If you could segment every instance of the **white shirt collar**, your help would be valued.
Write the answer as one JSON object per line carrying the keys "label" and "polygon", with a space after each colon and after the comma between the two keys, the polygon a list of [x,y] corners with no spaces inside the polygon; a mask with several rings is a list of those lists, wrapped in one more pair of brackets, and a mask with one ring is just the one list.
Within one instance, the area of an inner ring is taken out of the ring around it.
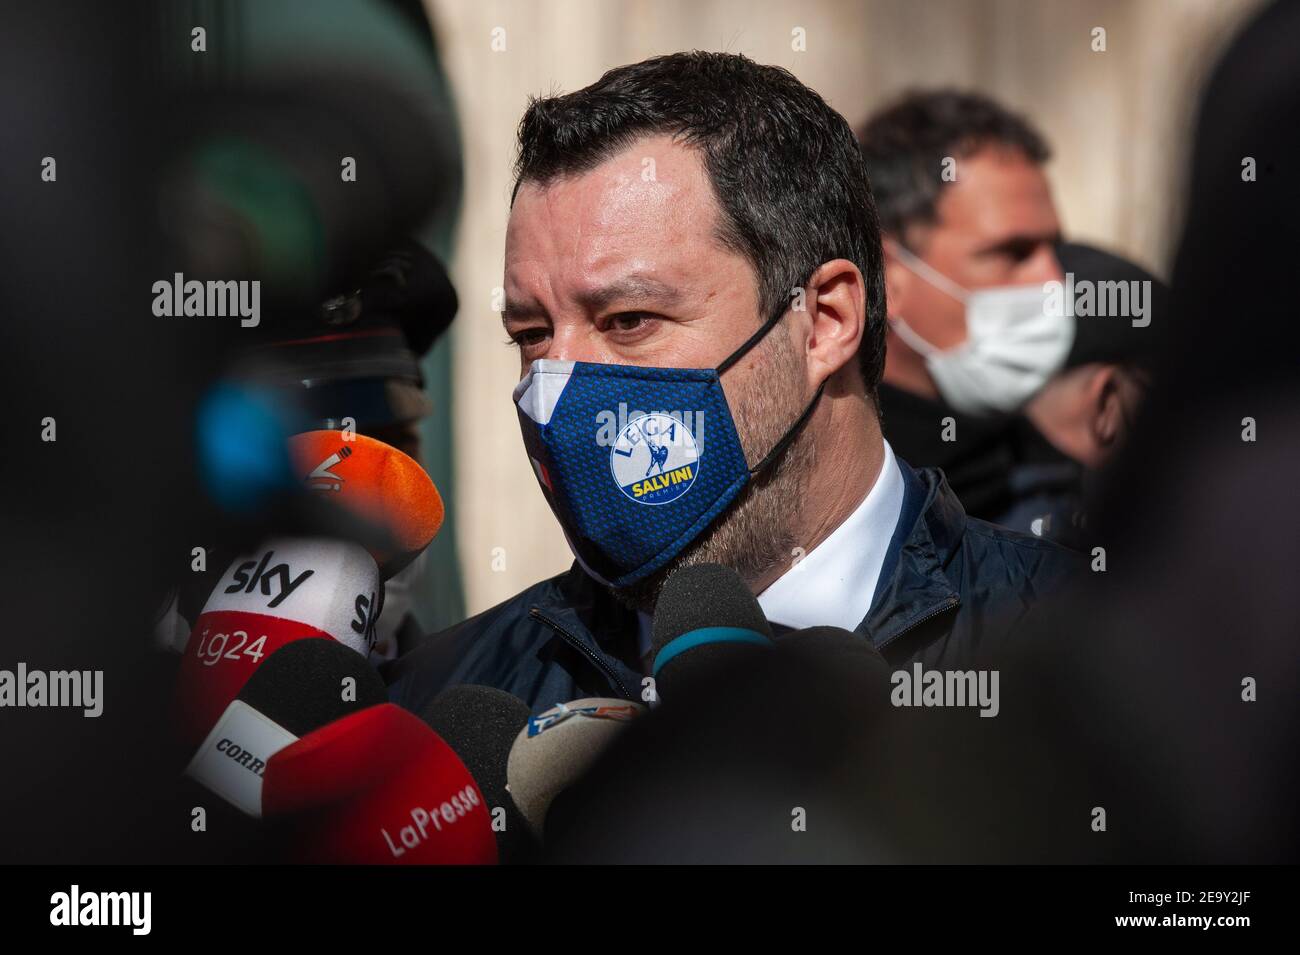
{"label": "white shirt collar", "polygon": [[[799,629],[827,624],[852,631],[865,619],[872,604],[888,549],[903,508],[904,486],[902,474],[888,441],[883,441],[884,453],[880,475],[860,505],[823,541],[757,597],[768,621]],[[651,640],[651,616],[642,612],[639,616],[639,640],[642,657],[649,651]]]}
{"label": "white shirt collar", "polygon": [[825,539],[757,597],[768,621],[795,628],[829,625],[855,631],[870,610],[888,549],[902,510],[904,487],[903,476],[888,442],[883,442],[884,454],[880,475],[860,505]]}

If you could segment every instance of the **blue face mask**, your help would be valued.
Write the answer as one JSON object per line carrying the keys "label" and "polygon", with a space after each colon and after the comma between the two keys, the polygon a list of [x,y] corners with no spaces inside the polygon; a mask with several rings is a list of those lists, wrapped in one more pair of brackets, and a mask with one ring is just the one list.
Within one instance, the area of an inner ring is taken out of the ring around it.
{"label": "blue face mask", "polygon": [[825,383],[786,433],[755,467],[749,468],[719,376],[751,350],[784,315],[774,316],[715,369],[664,368],[538,359],[513,391],[525,445],[540,485],[579,562],[590,575],[609,586],[624,587],[642,580],[674,560],[734,501],[748,482],[779,459],[814,410]]}

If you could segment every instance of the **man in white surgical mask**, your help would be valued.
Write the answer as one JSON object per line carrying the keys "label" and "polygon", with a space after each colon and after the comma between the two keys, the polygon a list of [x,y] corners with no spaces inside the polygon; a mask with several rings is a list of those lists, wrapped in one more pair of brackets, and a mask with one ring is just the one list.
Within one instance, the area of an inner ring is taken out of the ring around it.
{"label": "man in white surgical mask", "polygon": [[969,514],[1000,523],[1026,494],[1065,492],[1077,481],[1078,470],[1018,413],[1062,367],[1074,337],[1074,320],[1053,303],[1045,284],[1064,279],[1054,248],[1060,237],[1060,225],[1043,165],[1050,154],[1045,141],[1027,122],[983,96],[946,90],[912,93],[871,117],[859,132],[884,235],[889,326],[884,377],[880,392],[885,434],[903,458],[942,468]]}

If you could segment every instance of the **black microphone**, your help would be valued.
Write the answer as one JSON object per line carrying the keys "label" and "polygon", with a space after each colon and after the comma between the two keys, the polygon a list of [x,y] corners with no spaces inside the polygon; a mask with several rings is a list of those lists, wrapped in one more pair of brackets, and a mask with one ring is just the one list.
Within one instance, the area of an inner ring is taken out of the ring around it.
{"label": "black microphone", "polygon": [[291,642],[270,655],[252,675],[201,744],[184,773],[255,819],[261,817],[262,777],[270,756],[312,731],[359,710],[387,701],[387,690],[381,678],[359,653],[331,639],[310,638]]}
{"label": "black microphone", "polygon": [[758,643],[738,642],[747,652],[738,661],[725,641],[715,647],[715,665],[695,669],[695,646],[681,656],[685,681],[668,687],[672,699],[633,723],[603,752],[580,781],[555,798],[546,817],[546,861],[566,863],[781,863],[890,861],[889,850],[882,844],[876,816],[855,782],[876,773],[875,742],[888,729],[890,668],[866,637],[835,627],[814,627],[775,637],[766,650]]}
{"label": "black microphone", "polygon": [[667,578],[656,605],[652,627],[653,674],[659,696],[664,698],[718,678],[721,671],[759,658],[773,649],[771,628],[756,599],[735,571],[718,564],[701,564],[681,568]]}
{"label": "black microphone", "polygon": [[887,693],[892,668],[867,637],[835,626],[817,626],[789,632],[775,638],[776,655],[783,660],[798,660],[799,664],[821,671],[823,679],[830,682],[831,686],[857,694],[867,687]]}
{"label": "black microphone", "polygon": [[[461,684],[445,690],[432,700],[419,715],[455,752],[478,785],[492,818],[501,863],[517,864],[532,861],[539,847],[509,791],[507,770],[511,749],[530,717],[530,707],[511,694],[491,687]],[[504,810],[504,818],[498,826],[497,810]]]}

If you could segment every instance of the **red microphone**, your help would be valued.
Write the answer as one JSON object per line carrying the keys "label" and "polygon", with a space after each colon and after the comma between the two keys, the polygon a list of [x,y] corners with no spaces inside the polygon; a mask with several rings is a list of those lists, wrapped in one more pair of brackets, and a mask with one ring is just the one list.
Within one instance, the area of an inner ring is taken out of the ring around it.
{"label": "red microphone", "polygon": [[182,741],[194,746],[201,742],[264,659],[286,644],[308,638],[334,639],[367,658],[375,639],[375,624],[382,602],[382,584],[375,560],[358,544],[327,538],[274,538],[253,553],[236,558],[215,587],[193,629],[179,669],[176,700],[177,722]]}
{"label": "red microphone", "polygon": [[497,864],[498,858],[491,816],[479,786],[451,748],[417,716],[387,702],[342,718],[303,737],[270,757],[263,776],[262,805],[264,819],[279,818],[289,842],[291,861],[324,864]]}

